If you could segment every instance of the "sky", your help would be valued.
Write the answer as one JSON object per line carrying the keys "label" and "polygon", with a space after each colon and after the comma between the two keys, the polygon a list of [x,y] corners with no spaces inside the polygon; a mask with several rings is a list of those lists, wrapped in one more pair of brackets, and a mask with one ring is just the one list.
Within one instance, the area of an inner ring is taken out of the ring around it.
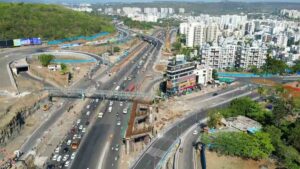
{"label": "sky", "polygon": [[[1,1],[8,2],[32,2],[51,3],[63,3],[61,2],[70,3],[99,3],[116,2],[144,2],[163,1],[171,1],[190,2],[219,2],[223,0],[0,0],[1,3]],[[300,0],[229,0],[229,1],[248,2],[296,2],[300,3]]]}

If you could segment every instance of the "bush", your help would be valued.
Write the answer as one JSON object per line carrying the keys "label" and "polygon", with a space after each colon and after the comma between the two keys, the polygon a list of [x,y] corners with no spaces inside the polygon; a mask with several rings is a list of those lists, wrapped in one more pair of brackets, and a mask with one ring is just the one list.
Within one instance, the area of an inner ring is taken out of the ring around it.
{"label": "bush", "polygon": [[216,151],[226,155],[237,156],[254,159],[256,160],[259,159],[264,159],[269,157],[270,155],[274,150],[274,148],[272,144],[271,145],[271,140],[268,133],[260,132],[253,134],[255,135],[251,135],[241,132],[221,132],[219,133],[213,134],[207,135],[209,134],[204,134],[202,140],[205,144],[210,144],[209,148]]}
{"label": "bush", "polygon": [[235,117],[239,115],[241,115],[246,116],[262,123],[266,123],[272,120],[272,113],[266,110],[258,103],[254,101],[247,97],[242,97],[244,98],[240,98],[233,100],[230,104],[230,106],[226,109],[221,110],[221,114],[225,117]]}
{"label": "bush", "polygon": [[38,58],[41,64],[41,65],[45,67],[49,65],[50,63],[54,58],[54,56],[49,54],[41,54],[43,55],[39,55]]}

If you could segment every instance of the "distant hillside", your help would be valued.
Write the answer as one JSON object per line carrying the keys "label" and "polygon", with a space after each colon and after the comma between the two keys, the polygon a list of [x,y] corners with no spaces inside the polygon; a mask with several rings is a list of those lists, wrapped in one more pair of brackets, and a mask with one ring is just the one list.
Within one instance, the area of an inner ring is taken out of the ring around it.
{"label": "distant hillside", "polygon": [[64,7],[55,5],[34,4],[14,3],[0,3],[0,40],[3,39],[26,38],[27,37],[39,37],[50,40],[82,35],[89,35],[105,31],[109,32],[113,32],[114,28],[109,19],[80,12],[73,11]]}

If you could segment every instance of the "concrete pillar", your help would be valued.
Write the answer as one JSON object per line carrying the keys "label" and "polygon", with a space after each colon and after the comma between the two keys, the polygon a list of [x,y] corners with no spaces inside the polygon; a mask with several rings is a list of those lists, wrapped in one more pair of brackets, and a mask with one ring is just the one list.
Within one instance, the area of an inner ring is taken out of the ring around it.
{"label": "concrete pillar", "polygon": [[130,152],[130,140],[128,139],[126,139],[125,148],[126,146],[125,150],[126,148],[126,154],[129,154]]}

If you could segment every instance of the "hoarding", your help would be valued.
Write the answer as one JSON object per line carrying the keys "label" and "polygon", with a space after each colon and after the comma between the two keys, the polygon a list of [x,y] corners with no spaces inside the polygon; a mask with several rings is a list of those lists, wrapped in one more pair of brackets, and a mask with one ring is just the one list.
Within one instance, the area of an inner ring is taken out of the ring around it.
{"label": "hoarding", "polygon": [[21,46],[21,39],[14,39],[13,42],[14,45],[12,45],[16,47]]}
{"label": "hoarding", "polygon": [[21,40],[21,44],[22,46],[26,46],[31,44],[30,41],[30,39],[28,38],[24,38],[22,39]]}

